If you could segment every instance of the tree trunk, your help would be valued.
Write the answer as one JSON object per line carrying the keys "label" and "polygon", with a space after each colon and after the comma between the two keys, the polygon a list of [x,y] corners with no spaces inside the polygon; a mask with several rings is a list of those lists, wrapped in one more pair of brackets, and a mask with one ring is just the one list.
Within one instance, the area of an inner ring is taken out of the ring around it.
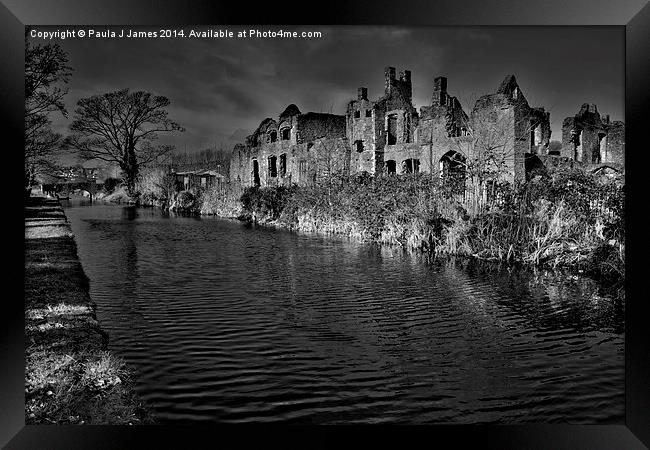
{"label": "tree trunk", "polygon": [[139,171],[135,150],[133,147],[129,147],[125,153],[123,163],[121,166],[124,176],[124,183],[129,197],[135,199],[137,196],[136,183],[138,179]]}

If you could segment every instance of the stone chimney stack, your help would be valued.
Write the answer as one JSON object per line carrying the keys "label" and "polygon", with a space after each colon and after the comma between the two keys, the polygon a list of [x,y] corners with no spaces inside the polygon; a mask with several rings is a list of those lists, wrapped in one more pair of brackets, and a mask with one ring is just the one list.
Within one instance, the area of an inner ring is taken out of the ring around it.
{"label": "stone chimney stack", "polygon": [[447,78],[442,76],[434,78],[434,88],[433,92],[432,105],[445,105],[447,98]]}
{"label": "stone chimney stack", "polygon": [[367,93],[367,88],[363,87],[359,87],[358,90],[358,100],[368,100]]}
{"label": "stone chimney stack", "polygon": [[403,87],[404,92],[408,97],[410,100],[412,97],[411,70],[405,70],[400,72],[400,81]]}
{"label": "stone chimney stack", "polygon": [[396,69],[393,67],[386,67],[385,70],[385,94],[389,94],[391,90],[391,86],[394,84],[396,76]]}

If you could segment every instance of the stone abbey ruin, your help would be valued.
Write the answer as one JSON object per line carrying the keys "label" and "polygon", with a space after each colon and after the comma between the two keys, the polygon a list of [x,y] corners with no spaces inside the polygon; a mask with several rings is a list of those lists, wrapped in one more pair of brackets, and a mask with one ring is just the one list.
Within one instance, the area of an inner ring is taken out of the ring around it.
{"label": "stone abbey ruin", "polygon": [[624,123],[618,121],[610,122],[609,116],[600,117],[595,105],[583,104],[577,115],[564,119],[561,150],[549,150],[551,133],[550,114],[542,107],[530,106],[513,75],[508,75],[494,93],[480,97],[468,115],[458,100],[447,91],[447,78],[441,76],[434,79],[430,105],[421,107],[418,113],[412,102],[411,71],[405,70],[396,75],[395,67],[386,67],[385,72],[385,87],[383,97],[370,101],[366,87],[358,88],[357,98],[348,102],[345,115],[310,112],[303,113],[292,103],[275,119],[266,117],[247,139],[234,147],[230,164],[230,179],[248,186],[302,185],[328,174],[382,173],[395,174],[417,172],[436,173],[443,177],[465,179],[468,171],[480,169],[487,175],[510,181],[524,180],[536,171],[552,165],[578,165],[590,171],[624,171]]}

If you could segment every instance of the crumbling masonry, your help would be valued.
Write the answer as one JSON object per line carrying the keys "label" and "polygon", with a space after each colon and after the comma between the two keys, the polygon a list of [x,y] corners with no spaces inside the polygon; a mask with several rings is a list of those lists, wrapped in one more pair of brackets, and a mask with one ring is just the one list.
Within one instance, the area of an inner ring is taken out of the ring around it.
{"label": "crumbling masonry", "polygon": [[[345,116],[310,112],[302,114],[296,105],[289,105],[277,119],[265,118],[245,142],[234,146],[230,169],[230,179],[246,186],[260,185],[307,184],[322,176],[333,174],[423,172],[464,179],[473,162],[484,161],[487,153],[499,156],[491,163],[499,166],[499,176],[509,181],[524,180],[536,162],[546,161],[552,156],[569,156],[571,160],[583,161],[585,157],[595,159],[594,146],[599,146],[598,162],[622,162],[623,122],[602,121],[594,107],[582,108],[578,116],[564,120],[562,155],[549,155],[548,149],[551,135],[550,114],[541,107],[530,107],[513,74],[507,76],[494,93],[482,96],[476,102],[470,114],[466,114],[457,98],[447,92],[447,78],[440,76],[434,79],[430,105],[421,107],[418,113],[412,102],[411,71],[405,70],[397,75],[394,67],[387,67],[385,71],[384,95],[376,100],[369,100],[366,87],[358,87],[357,98],[348,102]],[[582,152],[576,152],[574,133],[580,135]]]}
{"label": "crumbling masonry", "polygon": [[625,131],[624,123],[620,121],[611,121],[608,115],[601,117],[595,105],[584,103],[575,116],[565,118],[563,122],[561,157],[578,162],[592,171],[624,171]]}

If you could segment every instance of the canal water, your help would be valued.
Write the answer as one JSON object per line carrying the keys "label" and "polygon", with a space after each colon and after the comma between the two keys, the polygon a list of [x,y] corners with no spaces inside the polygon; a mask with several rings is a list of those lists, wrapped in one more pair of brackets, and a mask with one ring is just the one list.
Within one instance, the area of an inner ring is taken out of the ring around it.
{"label": "canal water", "polygon": [[514,270],[462,260],[430,261],[424,256],[344,240],[258,228],[220,219],[171,216],[155,209],[63,201],[97,308],[98,319],[110,337],[110,346],[138,375],[137,391],[162,422],[279,422],[324,424],[345,423],[624,423],[624,301],[605,294],[597,282],[584,278]]}

